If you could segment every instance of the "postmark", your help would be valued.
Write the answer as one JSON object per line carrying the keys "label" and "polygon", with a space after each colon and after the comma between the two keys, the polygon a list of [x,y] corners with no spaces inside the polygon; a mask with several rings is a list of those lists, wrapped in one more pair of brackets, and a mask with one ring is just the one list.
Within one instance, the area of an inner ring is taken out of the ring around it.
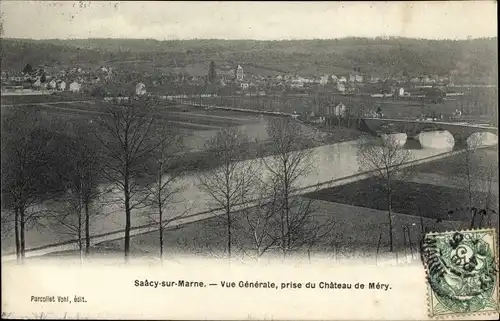
{"label": "postmark", "polygon": [[422,258],[426,271],[428,286],[428,309],[429,317],[436,318],[460,316],[462,317],[495,313],[499,312],[499,286],[497,232],[492,229],[456,231],[440,233],[430,233],[426,235],[422,243]]}

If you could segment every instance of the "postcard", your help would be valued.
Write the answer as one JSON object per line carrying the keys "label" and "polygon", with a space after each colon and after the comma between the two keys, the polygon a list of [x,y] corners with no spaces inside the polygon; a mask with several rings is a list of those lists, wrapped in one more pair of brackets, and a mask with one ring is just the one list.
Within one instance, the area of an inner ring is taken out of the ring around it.
{"label": "postcard", "polygon": [[495,319],[499,318],[498,201],[498,70],[496,1],[398,2],[295,2],[1,1],[1,141],[2,318],[154,320],[376,320]]}

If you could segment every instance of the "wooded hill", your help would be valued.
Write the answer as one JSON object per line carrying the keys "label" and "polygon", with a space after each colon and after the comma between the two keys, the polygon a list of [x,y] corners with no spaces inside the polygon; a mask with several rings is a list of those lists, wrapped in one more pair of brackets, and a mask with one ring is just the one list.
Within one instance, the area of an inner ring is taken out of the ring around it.
{"label": "wooded hill", "polygon": [[374,74],[380,77],[387,77],[394,74],[405,74],[415,76],[427,74],[449,75],[451,71],[465,81],[476,83],[496,83],[497,75],[497,37],[466,40],[434,40],[399,38],[348,38],[328,40],[299,40],[277,41],[235,40],[180,40],[160,41],[148,39],[96,39],[48,40],[2,39],[1,58],[2,70],[21,70],[27,62],[33,65],[44,64],[51,66],[88,65],[114,65],[118,67],[132,63],[137,69],[154,67],[166,70],[197,63],[207,64],[213,59],[219,66],[225,64],[242,64],[278,73],[296,73],[306,76],[319,76],[326,73],[345,74],[356,69],[366,74]]}

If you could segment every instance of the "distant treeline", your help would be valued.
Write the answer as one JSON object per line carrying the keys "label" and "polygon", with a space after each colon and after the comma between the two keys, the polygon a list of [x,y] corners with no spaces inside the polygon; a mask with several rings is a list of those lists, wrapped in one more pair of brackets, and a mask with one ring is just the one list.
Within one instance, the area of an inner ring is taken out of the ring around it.
{"label": "distant treeline", "polygon": [[412,76],[427,74],[447,75],[452,72],[466,81],[492,82],[497,78],[497,38],[485,38],[466,40],[433,40],[402,38],[353,38],[327,40],[296,40],[274,41],[238,40],[178,40],[160,41],[148,39],[97,39],[49,40],[2,39],[2,69],[22,69],[26,63],[56,65],[98,64],[128,62],[132,62],[137,65],[164,67],[181,67],[190,63],[209,63],[212,59],[218,64],[258,64],[264,67],[271,67],[291,73],[334,73],[339,70],[358,70],[367,74],[376,74],[387,77],[397,74]]}

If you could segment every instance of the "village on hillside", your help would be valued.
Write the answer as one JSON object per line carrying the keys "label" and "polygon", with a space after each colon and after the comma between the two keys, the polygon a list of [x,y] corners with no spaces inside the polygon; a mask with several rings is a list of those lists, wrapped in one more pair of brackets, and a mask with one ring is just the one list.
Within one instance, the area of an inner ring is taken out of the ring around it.
{"label": "village on hillside", "polygon": [[[393,96],[419,98],[423,96],[439,99],[446,96],[454,96],[463,94],[449,89],[455,86],[453,76],[449,75],[423,75],[411,78],[401,74],[386,78],[375,75],[370,75],[357,71],[343,75],[325,74],[311,77],[294,74],[275,73],[271,76],[269,71],[266,76],[248,71],[240,64],[233,66],[226,64],[219,66],[214,65],[215,71],[211,80],[209,75],[191,75],[187,73],[157,73],[153,75],[148,73],[136,76],[140,90],[145,92],[146,88],[156,92],[169,95],[182,94],[216,94],[226,88],[230,87],[236,92],[240,93],[265,95],[269,91],[286,91],[304,93],[322,88],[327,88],[331,91],[341,94],[355,93],[375,97],[389,97]],[[69,68],[53,67],[42,65],[33,67],[28,63],[22,71],[10,70],[2,70],[1,77],[2,92],[30,92],[43,91],[80,93],[85,91],[90,92],[97,87],[103,87],[106,91],[106,85],[123,76],[124,71],[108,66],[97,66],[93,68],[84,68],[77,66]],[[104,91],[104,96],[108,93]]]}
{"label": "village on hillside", "polygon": [[[79,66],[61,67],[52,67],[45,65],[31,66],[28,62],[22,70],[1,70],[1,87],[2,95],[11,95],[66,94],[76,96],[87,96],[107,99],[118,96],[137,95],[154,95],[165,98],[171,96],[184,97],[253,96],[288,95],[309,96],[327,93],[333,95],[365,97],[379,99],[415,100],[429,103],[438,104],[447,99],[455,99],[464,95],[459,85],[455,85],[454,72],[450,71],[449,75],[423,75],[416,77],[410,77],[403,72],[385,77],[379,75],[361,72],[358,67],[348,74],[328,74],[313,76],[303,76],[298,74],[280,73],[241,64],[234,65],[226,63],[217,66],[213,61],[201,71],[140,73],[123,70],[110,66],[83,67]],[[326,112],[304,110],[305,106],[295,106],[288,112],[315,118],[316,122],[322,122]],[[334,109],[326,113],[344,113],[346,101],[337,101],[325,109]],[[372,108],[370,112],[374,117],[380,117],[383,113]]]}

